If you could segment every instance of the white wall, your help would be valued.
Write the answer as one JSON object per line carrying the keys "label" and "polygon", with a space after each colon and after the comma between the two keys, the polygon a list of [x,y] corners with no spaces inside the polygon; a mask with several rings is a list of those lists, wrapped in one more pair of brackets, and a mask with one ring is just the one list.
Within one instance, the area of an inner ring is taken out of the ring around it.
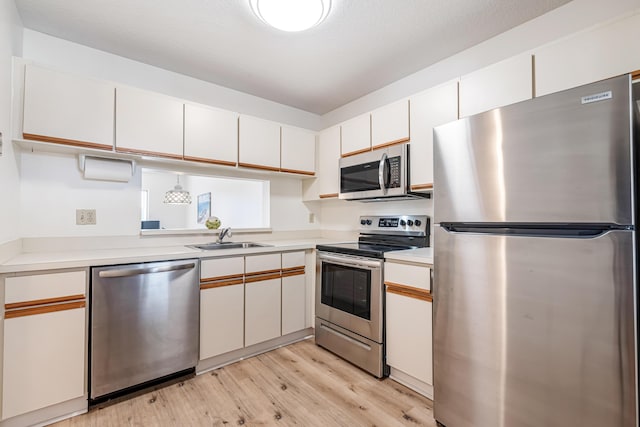
{"label": "white wall", "polygon": [[[23,153],[21,157],[20,208],[20,225],[21,237],[58,237],[83,236],[138,235],[140,227],[140,194],[141,178],[140,167],[129,183],[119,183],[83,179],[76,157],[68,155],[62,155],[31,153]],[[75,225],[76,209],[96,209],[97,225]]]}
{"label": "white wall", "polygon": [[18,206],[19,192],[18,159],[15,155],[11,141],[12,129],[11,109],[12,89],[12,56],[21,56],[22,48],[22,24],[13,1],[0,1],[0,131],[3,135],[2,154],[0,158],[0,188],[3,200],[0,210],[0,244],[20,237],[18,224],[19,212]]}
{"label": "white wall", "polygon": [[548,13],[492,38],[480,44],[461,52],[336,109],[322,116],[322,125],[323,129],[379,107],[451,80],[471,72],[521,53],[526,52],[577,32],[631,12],[640,9],[640,0],[574,0]]}
{"label": "white wall", "polygon": [[71,42],[31,30],[24,29],[23,58],[60,70],[93,77],[162,93],[179,98],[230,110],[312,130],[320,129],[321,117],[315,114],[200,80]]}

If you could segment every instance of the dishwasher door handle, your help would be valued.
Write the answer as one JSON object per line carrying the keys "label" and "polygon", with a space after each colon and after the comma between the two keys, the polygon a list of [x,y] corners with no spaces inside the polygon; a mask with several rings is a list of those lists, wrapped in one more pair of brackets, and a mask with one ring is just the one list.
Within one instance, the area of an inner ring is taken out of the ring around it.
{"label": "dishwasher door handle", "polygon": [[99,272],[99,277],[104,278],[111,278],[126,277],[147,274],[167,272],[182,270],[187,270],[195,268],[196,264],[194,263],[190,263],[186,264],[174,265],[155,267],[141,268],[119,269],[107,270]]}

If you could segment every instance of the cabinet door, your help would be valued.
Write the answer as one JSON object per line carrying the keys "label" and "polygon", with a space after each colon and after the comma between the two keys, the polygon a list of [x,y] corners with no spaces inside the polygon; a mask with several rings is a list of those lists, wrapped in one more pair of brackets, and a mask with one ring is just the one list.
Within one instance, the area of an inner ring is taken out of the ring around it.
{"label": "cabinet door", "polygon": [[116,90],[116,150],[122,152],[130,152],[163,157],[182,159],[183,155],[183,103],[179,100],[158,94],[119,86]]}
{"label": "cabinet door", "polygon": [[427,384],[433,384],[432,361],[432,303],[427,301],[394,293],[386,292],[386,346],[387,362],[390,366],[403,372]]}
{"label": "cabinet door", "polygon": [[371,114],[371,142],[373,149],[398,143],[409,141],[410,137],[409,120],[409,101],[405,99],[401,101],[390,104],[375,110]]}
{"label": "cabinet door", "polygon": [[205,359],[242,348],[244,341],[244,285],[241,278],[240,284],[232,285],[217,284],[218,286],[201,290],[200,313],[200,360]]}
{"label": "cabinet door", "polygon": [[286,252],[282,254],[282,335],[302,330],[306,327],[306,286],[305,263],[305,251],[299,251],[297,252]]}
{"label": "cabinet door", "polygon": [[411,106],[410,114],[411,132],[410,155],[411,166],[410,171],[410,183],[412,191],[427,191],[433,189],[433,127],[458,119],[458,82],[455,80],[413,96],[410,100]]}
{"label": "cabinet door", "polygon": [[640,50],[637,43],[640,38],[640,14],[636,14],[600,27],[582,32],[560,41],[543,47],[535,51],[535,64],[536,96],[540,96],[623,74],[640,69]]}
{"label": "cabinet door", "polygon": [[269,340],[281,336],[281,278],[272,278],[274,279],[253,281],[249,277],[245,286],[245,347]]}
{"label": "cabinet door", "polygon": [[335,126],[319,133],[318,140],[318,150],[319,154],[318,171],[318,192],[321,199],[325,198],[338,197],[339,187],[339,169],[340,147],[340,126]]}
{"label": "cabinet door", "polygon": [[114,138],[114,102],[115,86],[101,81],[83,78],[62,73],[27,64],[25,74],[23,138],[27,139],[109,150],[113,150]]}
{"label": "cabinet door", "polygon": [[248,116],[241,115],[239,119],[239,165],[247,167],[276,171],[280,171],[280,126],[278,123]]}
{"label": "cabinet door", "polygon": [[521,54],[466,75],[460,78],[460,118],[465,117],[532,98],[533,94],[532,56],[528,54]]}
{"label": "cabinet door", "polygon": [[238,114],[230,111],[218,109],[192,104],[185,104],[184,119],[184,159],[208,163],[233,166],[237,166],[238,132]]}
{"label": "cabinet door", "polygon": [[282,129],[281,152],[281,171],[309,175],[315,175],[315,133],[302,129],[283,126]]}
{"label": "cabinet door", "polygon": [[368,113],[342,123],[341,128],[341,156],[347,156],[371,150],[371,123],[370,114]]}

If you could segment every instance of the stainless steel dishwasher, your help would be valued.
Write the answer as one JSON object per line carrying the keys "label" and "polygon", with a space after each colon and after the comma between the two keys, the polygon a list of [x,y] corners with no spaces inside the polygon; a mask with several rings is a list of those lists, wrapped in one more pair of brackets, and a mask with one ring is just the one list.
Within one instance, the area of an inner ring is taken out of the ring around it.
{"label": "stainless steel dishwasher", "polygon": [[187,260],[111,266],[92,268],[91,296],[90,371],[89,397],[92,402],[103,400],[126,389],[171,375],[185,373],[194,368],[198,360],[199,342],[199,260]]}

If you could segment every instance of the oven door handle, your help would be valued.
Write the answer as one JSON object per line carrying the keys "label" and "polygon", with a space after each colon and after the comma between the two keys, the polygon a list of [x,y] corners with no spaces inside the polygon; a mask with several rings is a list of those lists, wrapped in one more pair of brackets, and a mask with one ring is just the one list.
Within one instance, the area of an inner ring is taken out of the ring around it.
{"label": "oven door handle", "polygon": [[368,268],[382,268],[382,261],[376,260],[371,260],[355,258],[351,258],[340,256],[329,255],[324,253],[318,255],[319,260],[326,261],[347,266],[361,267]]}

